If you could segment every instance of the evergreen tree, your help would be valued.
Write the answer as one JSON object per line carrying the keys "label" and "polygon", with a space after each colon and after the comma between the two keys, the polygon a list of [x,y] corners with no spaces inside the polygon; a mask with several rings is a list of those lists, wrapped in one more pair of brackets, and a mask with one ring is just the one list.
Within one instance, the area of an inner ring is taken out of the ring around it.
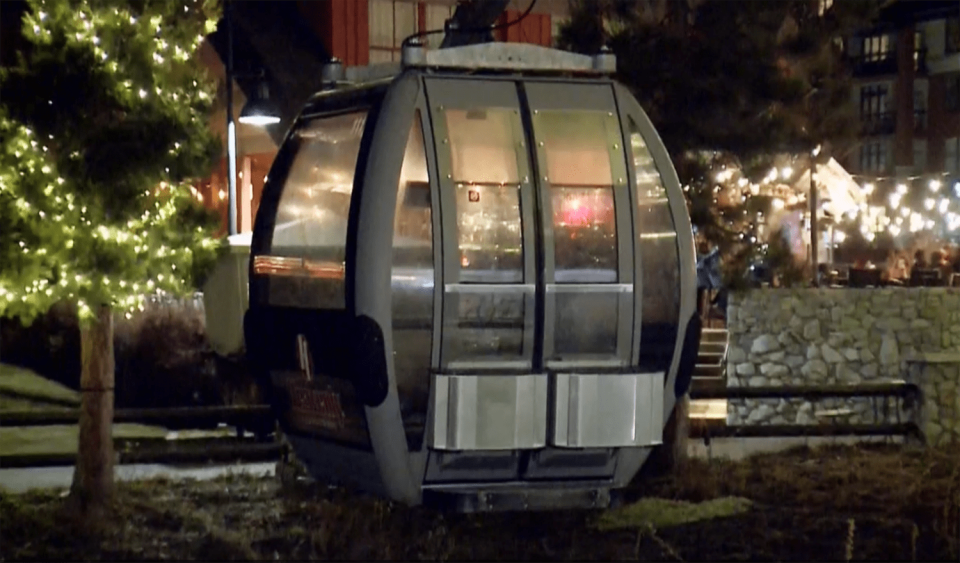
{"label": "evergreen tree", "polygon": [[[775,157],[788,153],[807,157],[819,146],[818,162],[826,162],[837,150],[847,150],[856,138],[858,124],[850,96],[851,80],[842,53],[842,39],[875,16],[876,3],[869,0],[836,1],[821,13],[820,2],[805,0],[757,0],[746,2],[711,0],[644,1],[640,0],[571,0],[571,21],[560,30],[559,47],[591,54],[607,44],[618,57],[617,78],[629,87],[653,122],[673,158],[687,197],[693,224],[705,239],[721,248],[728,275],[739,275],[748,261],[769,249],[750,242],[757,213],[769,213],[769,198],[756,198],[744,187],[748,183],[761,183]],[[717,193],[729,187],[716,178],[723,169],[738,169],[737,191],[744,197],[723,203]]]}
{"label": "evergreen tree", "polygon": [[0,245],[0,316],[18,317],[26,323],[62,299],[75,303],[81,322],[82,348],[80,446],[71,497],[81,511],[100,510],[111,495],[113,480],[111,426],[113,414],[113,314],[142,309],[145,294],[156,291],[182,294],[196,288],[221,245],[211,237],[217,220],[196,201],[191,181],[209,172],[220,153],[219,141],[208,126],[215,85],[196,61],[197,46],[216,26],[218,7],[209,0],[177,2],[163,0],[30,0],[21,30],[28,43],[17,64],[0,77]]}

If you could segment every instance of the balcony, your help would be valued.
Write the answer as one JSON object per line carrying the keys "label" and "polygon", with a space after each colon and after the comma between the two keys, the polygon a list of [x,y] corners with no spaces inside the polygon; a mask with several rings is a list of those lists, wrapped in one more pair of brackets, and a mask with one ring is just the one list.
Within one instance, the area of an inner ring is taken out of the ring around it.
{"label": "balcony", "polygon": [[861,134],[865,136],[871,136],[890,135],[894,133],[896,129],[896,116],[894,112],[885,112],[869,115],[861,115]]}
{"label": "balcony", "polygon": [[878,53],[868,53],[850,58],[854,74],[858,76],[872,76],[890,74],[896,74],[897,70],[897,63],[896,52],[894,50]]}

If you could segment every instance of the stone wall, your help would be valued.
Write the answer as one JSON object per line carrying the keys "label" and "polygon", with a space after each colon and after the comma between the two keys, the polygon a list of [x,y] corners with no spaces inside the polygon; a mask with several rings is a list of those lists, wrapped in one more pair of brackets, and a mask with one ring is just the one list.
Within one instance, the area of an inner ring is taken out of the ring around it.
{"label": "stone wall", "polygon": [[[913,379],[924,391],[923,412],[926,423],[935,425],[932,438],[960,436],[960,424],[955,421],[960,409],[960,366],[960,288],[887,288],[883,289],[760,289],[731,296],[727,317],[730,342],[727,366],[727,386],[807,385],[812,384],[850,384]],[[916,409],[897,408],[895,399],[856,398],[852,399],[829,399],[812,403],[797,399],[731,400],[728,406],[728,424],[814,424],[837,420],[856,423],[905,421],[918,415]],[[936,354],[935,367],[927,368],[923,358]]]}

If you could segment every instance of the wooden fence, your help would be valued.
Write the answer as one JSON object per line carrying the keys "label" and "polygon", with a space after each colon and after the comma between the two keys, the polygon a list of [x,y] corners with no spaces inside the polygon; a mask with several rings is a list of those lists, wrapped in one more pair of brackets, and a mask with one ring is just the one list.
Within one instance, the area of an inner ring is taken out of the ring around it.
{"label": "wooden fence", "polygon": [[917,420],[899,421],[900,403],[911,406],[915,412],[920,408],[920,391],[917,385],[903,381],[864,383],[853,385],[833,385],[728,387],[724,384],[693,386],[690,399],[802,399],[810,402],[827,398],[844,398],[859,397],[893,399],[899,402],[896,406],[897,423],[882,422],[867,424],[855,424],[832,421],[819,424],[794,424],[726,425],[724,420],[719,423],[705,422],[691,426],[691,437],[704,439],[708,444],[711,438],[730,437],[753,438],[764,437],[883,436],[900,436],[923,443],[925,439]]}

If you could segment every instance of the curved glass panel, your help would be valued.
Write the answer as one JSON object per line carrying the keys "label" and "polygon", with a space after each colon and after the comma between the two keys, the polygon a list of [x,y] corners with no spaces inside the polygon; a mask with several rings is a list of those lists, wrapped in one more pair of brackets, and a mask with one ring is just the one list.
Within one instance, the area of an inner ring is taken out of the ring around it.
{"label": "curved glass panel", "polygon": [[522,139],[518,112],[508,109],[476,108],[472,109],[448,109],[444,113],[449,141],[451,179],[454,183],[457,220],[459,263],[459,285],[448,285],[446,301],[456,312],[445,329],[447,343],[444,354],[445,362],[470,361],[515,361],[530,354],[524,347],[529,288],[524,286],[524,263],[520,192],[520,176],[517,151]]}
{"label": "curved glass panel", "polygon": [[622,149],[612,150],[613,140],[620,137],[619,123],[604,111],[538,111],[534,118],[535,134],[545,162],[552,231],[553,267],[553,280],[547,279],[548,303],[554,309],[554,324],[551,360],[572,360],[585,357],[608,357],[617,355],[618,332],[621,309],[621,289],[618,285],[618,248],[612,158],[621,158],[620,169],[625,166]]}
{"label": "curved glass panel", "polygon": [[669,368],[676,346],[680,307],[680,290],[679,251],[676,230],[665,188],[652,156],[635,123],[630,121],[630,143],[636,178],[636,191],[638,211],[636,220],[642,265],[642,282],[643,292],[640,346],[640,363],[653,369],[664,370]]}
{"label": "curved glass panel", "polygon": [[296,144],[295,154],[279,201],[269,257],[257,257],[277,267],[270,284],[271,304],[326,309],[345,309],[344,279],[347,227],[356,166],[367,113],[362,111],[312,120],[295,132],[290,141]]}
{"label": "curved glass panel", "polygon": [[576,112],[542,111],[536,121],[536,136],[543,143],[552,205],[555,278],[558,283],[613,283],[617,281],[617,248],[612,169],[605,112]]}
{"label": "curved glass panel", "polygon": [[423,439],[429,394],[434,304],[434,281],[432,203],[421,120],[419,110],[415,116],[408,138],[400,175],[394,223],[393,252],[391,276],[393,342],[393,360],[402,418],[411,450],[419,450]]}

